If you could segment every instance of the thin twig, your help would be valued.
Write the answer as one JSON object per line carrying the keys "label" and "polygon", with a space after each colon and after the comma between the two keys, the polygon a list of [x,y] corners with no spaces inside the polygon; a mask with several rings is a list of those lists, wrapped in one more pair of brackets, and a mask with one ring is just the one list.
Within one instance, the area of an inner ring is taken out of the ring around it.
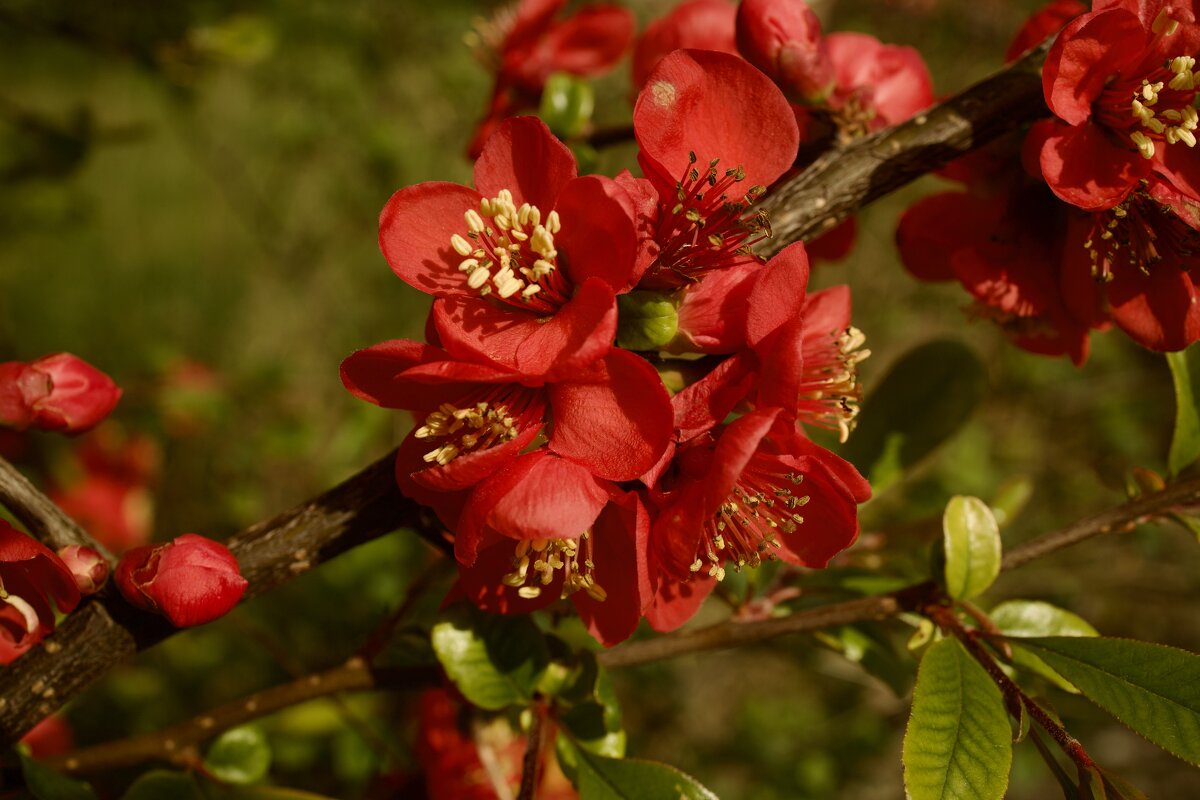
{"label": "thin twig", "polygon": [[541,761],[541,751],[543,746],[544,716],[544,710],[536,701],[530,709],[532,718],[527,736],[527,743],[522,762],[522,775],[517,800],[536,800],[536,795],[539,782]]}
{"label": "thin twig", "polygon": [[23,524],[34,537],[54,550],[70,545],[81,545],[94,548],[113,563],[112,555],[91,537],[4,458],[0,456],[0,503],[11,512],[13,516]]}
{"label": "thin twig", "polygon": [[306,676],[256,693],[213,709],[186,722],[152,733],[97,745],[47,759],[43,763],[52,768],[76,774],[89,773],[136,765],[155,760],[172,761],[195,746],[226,730],[294,705],[336,693],[417,686],[437,680],[439,673],[435,668],[371,669],[363,659],[356,657],[336,668]]}

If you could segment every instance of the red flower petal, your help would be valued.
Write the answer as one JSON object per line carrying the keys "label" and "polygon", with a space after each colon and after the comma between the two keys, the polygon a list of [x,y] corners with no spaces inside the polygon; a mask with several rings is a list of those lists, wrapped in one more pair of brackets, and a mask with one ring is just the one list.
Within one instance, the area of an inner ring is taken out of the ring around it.
{"label": "red flower petal", "polygon": [[654,465],[665,448],[672,432],[673,411],[669,397],[655,369],[639,356],[624,350],[612,350],[581,382],[552,384],[549,389],[553,425],[549,444],[554,451],[586,465],[595,475],[615,481],[636,479]]}
{"label": "red flower petal", "polygon": [[602,280],[593,278],[584,282],[570,301],[550,318],[498,306],[484,299],[445,299],[435,303],[433,313],[439,336],[449,351],[460,358],[484,358],[527,379],[555,378],[574,374],[608,352],[615,337],[617,318],[616,302],[612,290]]}
{"label": "red flower petal", "polygon": [[545,63],[552,71],[559,70],[582,76],[597,75],[616,65],[630,45],[634,31],[634,18],[629,10],[613,6],[594,6],[583,9],[551,30],[537,46],[533,59]]}
{"label": "red flower petal", "polygon": [[829,54],[835,68],[838,94],[847,93],[857,90],[866,90],[878,119],[877,127],[899,123],[931,105],[934,100],[932,79],[920,53],[912,47],[884,44],[874,37],[866,34],[850,32],[830,33],[826,38]]}
{"label": "red flower petal", "polygon": [[951,265],[953,251],[972,244],[981,231],[994,229],[998,223],[1002,207],[994,203],[985,203],[962,192],[945,192],[924,197],[905,210],[897,225],[896,240],[903,265],[916,278],[926,281],[948,281],[956,277]]}
{"label": "red flower petal", "polygon": [[555,207],[561,217],[562,229],[555,236],[556,246],[565,262],[566,273],[577,286],[592,277],[602,279],[616,294],[627,290],[638,259],[638,239],[635,227],[636,208],[626,189],[613,179],[602,176],[585,176],[569,182],[559,195]]}
{"label": "red flower petal", "polygon": [[747,397],[756,379],[751,355],[743,353],[725,359],[700,380],[691,384],[675,395],[672,401],[675,412],[675,433],[682,443],[712,429],[725,420],[737,404]]}
{"label": "red flower petal", "polygon": [[735,37],[737,6],[725,0],[689,0],[672,9],[669,13],[649,24],[639,40],[634,52],[632,68],[634,87],[642,88],[655,68],[666,55],[680,49],[692,49],[714,51],[738,55]]}
{"label": "red flower petal", "polygon": [[577,175],[577,164],[571,151],[552,134],[544,122],[535,117],[513,117],[502,122],[486,142],[474,168],[474,183],[479,193],[488,198],[494,197],[503,189],[511,190],[514,204],[519,207],[526,202],[539,208],[544,218],[555,206],[555,200],[565,185]]}
{"label": "red flower petal", "polygon": [[356,397],[386,408],[400,408],[414,410],[433,410],[451,397],[470,391],[473,384],[516,382],[513,373],[488,366],[452,360],[445,351],[410,340],[389,340],[353,353],[341,363],[341,376],[344,386]]}
{"label": "red flower petal", "polygon": [[1140,59],[1147,35],[1141,21],[1133,14],[1123,9],[1115,9],[1081,16],[1066,26],[1050,49],[1043,70],[1043,88],[1047,104],[1058,117],[1073,125],[1079,125],[1088,120],[1092,112],[1092,105],[1104,89],[1109,77],[1135,64]]}
{"label": "red flower petal", "polygon": [[688,49],[670,54],[661,61],[639,95],[634,112],[634,128],[641,150],[639,158],[647,177],[655,181],[661,194],[673,196],[675,184],[691,167],[689,153],[693,153],[704,163],[720,158],[719,170],[744,167],[746,186],[770,185],[791,166],[798,148],[799,134],[795,118],[785,97],[765,75],[735,55]]}
{"label": "red flower petal", "polygon": [[697,352],[715,354],[736,352],[745,346],[745,331],[748,297],[763,266],[752,262],[710,272],[699,283],[688,286],[678,309],[677,323],[678,327],[677,340],[668,347],[672,353]]}
{"label": "red flower petal", "polygon": [[457,268],[463,259],[452,248],[450,242],[453,234],[465,235],[467,230],[464,214],[468,209],[478,209],[481,194],[460,185],[444,182],[427,182],[401,189],[391,197],[381,213],[379,239],[381,250],[395,274],[417,290],[436,296],[473,296],[463,273]]}
{"label": "red flower petal", "polygon": [[1058,125],[1056,132],[1048,135],[1042,147],[1040,161],[1042,172],[1051,189],[1063,200],[1086,210],[1095,210],[1109,208],[1123,200],[1148,170],[1148,165],[1138,152],[1115,145],[1106,133],[1096,125],[1088,123],[1077,126]]}
{"label": "red flower petal", "polygon": [[656,571],[657,583],[656,592],[651,604],[644,609],[644,615],[650,625],[659,632],[669,632],[676,629],[692,618],[715,587],[717,582],[713,577],[701,576],[685,581],[677,581],[669,577],[663,571]]}
{"label": "red flower petal", "polygon": [[1054,0],[1052,2],[1034,12],[1021,27],[1006,51],[1005,56],[1005,63],[1014,61],[1024,53],[1059,31],[1074,18],[1088,11],[1087,6],[1077,0]]}
{"label": "red flower petal", "polygon": [[783,249],[763,267],[749,295],[746,313],[746,343],[757,351],[768,346],[785,324],[800,317],[804,306],[806,289],[809,277],[809,262],[803,243],[797,242]]}
{"label": "red flower petal", "polygon": [[649,530],[649,515],[636,493],[628,493],[608,504],[593,524],[591,537],[595,580],[607,594],[603,601],[596,600],[582,590],[571,596],[580,617],[594,638],[606,646],[612,646],[628,638],[638,626],[643,606],[651,595],[649,573],[646,561]]}
{"label": "red flower petal", "polygon": [[1108,285],[1108,297],[1114,322],[1140,344],[1155,351],[1177,351],[1185,348],[1200,337],[1200,304],[1195,286],[1189,274],[1167,264],[1151,266],[1149,276],[1132,269],[1114,271],[1114,280]]}

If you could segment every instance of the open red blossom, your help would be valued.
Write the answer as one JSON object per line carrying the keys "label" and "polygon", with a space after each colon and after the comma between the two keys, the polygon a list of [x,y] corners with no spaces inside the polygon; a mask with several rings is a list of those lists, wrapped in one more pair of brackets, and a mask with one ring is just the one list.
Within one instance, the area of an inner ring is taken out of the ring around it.
{"label": "open red blossom", "polygon": [[444,182],[427,182],[399,190],[381,212],[379,244],[394,272],[413,287],[436,297],[434,320],[439,340],[448,351],[460,357],[485,359],[527,375],[566,375],[604,355],[612,345],[616,323],[615,295],[630,288],[639,254],[632,199],[618,181],[600,176],[577,177],[577,165],[571,152],[535,117],[507,119],[487,144],[475,167],[475,189]]}
{"label": "open red blossom", "polygon": [[817,16],[803,0],[743,0],[738,9],[737,24],[738,51],[749,61],[768,75],[796,102],[820,103],[835,87],[834,67]]}
{"label": "open red blossom", "polygon": [[19,362],[0,363],[0,424],[23,430],[31,427],[70,434],[81,433],[97,425],[113,411],[122,393],[109,376],[70,353],[57,353],[26,364]]}
{"label": "open red blossom", "polygon": [[758,261],[749,247],[769,234],[769,221],[751,207],[770,185],[790,168],[796,156],[800,133],[787,100],[769,78],[739,57],[710,51],[682,50],[663,58],[641,91],[634,112],[634,129],[640,148],[638,158],[644,172],[658,190],[659,200],[654,232],[659,254],[641,280],[643,288],[673,288],[692,283],[708,272]]}
{"label": "open red blossom", "polygon": [[934,103],[932,80],[920,52],[911,47],[886,44],[867,34],[847,32],[829,34],[825,39],[834,67],[836,86],[827,104],[843,138],[848,138],[902,122]]}
{"label": "open red blossom", "polygon": [[501,471],[475,488],[463,511],[455,541],[455,552],[461,566],[460,589],[481,609],[503,613],[527,613],[568,597],[593,636],[608,647],[632,635],[650,590],[645,552],[650,520],[638,494],[622,492],[608,482],[598,480],[584,467],[544,449],[520,456]]}
{"label": "open red blossom", "polygon": [[677,50],[686,49],[714,51],[738,55],[738,49],[735,37],[737,6],[727,0],[688,0],[677,5],[668,13],[650,23],[640,37],[635,48],[632,64],[633,84],[638,89],[642,88],[663,57]]}
{"label": "open red blossom", "polygon": [[514,8],[503,9],[490,20],[481,23],[470,41],[479,60],[496,75],[487,113],[478,126],[468,151],[472,159],[478,156],[487,140],[503,119],[537,107],[547,79],[555,72],[565,72],[583,77],[601,74],[616,65],[630,45],[634,31],[634,20],[629,10],[611,5],[596,5],[583,8],[561,20],[557,19],[567,0],[521,0]]}
{"label": "open red blossom", "polygon": [[464,491],[498,470],[534,441],[549,420],[548,445],[553,451],[586,466],[594,475],[611,480],[635,479],[659,458],[670,436],[671,404],[656,370],[635,354],[615,349],[567,381],[550,383],[493,367],[454,359],[441,349],[415,342],[392,340],[349,355],[342,365],[342,381],[355,396],[385,407],[413,410],[422,422],[404,441],[396,462],[401,489],[416,500],[438,507],[437,493]]}
{"label": "open red blossom", "polygon": [[80,594],[70,571],[57,555],[34,539],[0,519],[0,664],[8,664],[55,629],[55,617],[52,604],[62,613],[69,613],[79,603]]}
{"label": "open red blossom", "polygon": [[1197,81],[1193,70],[1200,47],[1200,29],[1191,5],[1153,0],[1095,2],[1093,11],[1077,18],[1063,30],[1050,51],[1042,74],[1046,101],[1058,122],[1043,139],[1040,159],[1043,175],[1059,198],[1087,210],[1105,210],[1124,200],[1142,180],[1159,174],[1179,192],[1200,199],[1200,161],[1193,150],[1200,118],[1195,108]]}
{"label": "open red blossom", "polygon": [[677,581],[702,576],[723,580],[727,568],[756,567],[764,560],[777,558],[799,566],[824,567],[832,557],[851,545],[858,536],[857,504],[870,498],[870,487],[852,465],[808,440],[790,423],[781,423],[779,409],[758,409],[680,447],[661,483],[650,546],[667,579]]}
{"label": "open red blossom", "polygon": [[138,547],[125,554],[118,565],[114,577],[115,583],[126,600],[136,607],[162,614],[176,627],[188,627],[210,622],[228,613],[242,598],[249,583],[241,576],[237,560],[226,546],[213,540],[193,534],[184,534],[165,544]]}

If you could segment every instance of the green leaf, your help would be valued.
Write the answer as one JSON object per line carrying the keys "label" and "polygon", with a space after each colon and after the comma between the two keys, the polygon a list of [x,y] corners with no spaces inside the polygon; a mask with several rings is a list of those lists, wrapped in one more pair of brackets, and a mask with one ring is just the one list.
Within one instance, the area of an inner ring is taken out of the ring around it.
{"label": "green leaf", "polygon": [[191,775],[185,773],[162,770],[154,770],[144,774],[136,780],[122,797],[121,800],[204,800],[202,793]]}
{"label": "green leaf", "polygon": [[538,114],[555,135],[565,139],[577,136],[592,117],[595,103],[594,91],[589,82],[565,72],[558,72],[550,75],[546,81],[541,100]]}
{"label": "green leaf", "polygon": [[79,781],[41,764],[22,754],[20,758],[22,773],[29,793],[37,800],[96,800],[96,795],[89,784]]}
{"label": "green leaf", "polygon": [[1162,645],[1123,639],[1067,637],[1021,639],[1021,646],[1031,650],[1090,699],[1132,729],[1169,752],[1193,764],[1200,764],[1200,655]]}
{"label": "green leaf", "polygon": [[577,783],[581,800],[660,800],[665,797],[674,800],[717,800],[716,796],[693,778],[669,765],[649,761],[609,758],[578,747],[574,748]]}
{"label": "green leaf", "polygon": [[874,490],[878,493],[957,432],[968,419],[983,397],[986,386],[985,371],[979,359],[965,346],[953,340],[935,340],[910,351],[897,362],[867,399],[858,418],[857,428],[844,449],[844,455],[870,478]]}
{"label": "green leaf", "polygon": [[271,762],[271,749],[263,733],[254,726],[242,726],[225,732],[210,747],[204,762],[208,771],[224,782],[241,785],[257,783],[267,776]]}
{"label": "green leaf", "polygon": [[989,506],[975,497],[954,496],[947,505],[943,517],[943,542],[945,554],[944,577],[948,594],[957,599],[969,599],[985,591],[999,574],[1001,562],[1001,544],[998,526]]}
{"label": "green leaf", "polygon": [[905,785],[912,800],[999,800],[1005,795],[1012,758],[1011,730],[1001,693],[982,667],[953,639],[943,639],[932,646],[922,659],[914,692],[912,711],[903,746],[904,775]]}
{"label": "green leaf", "polygon": [[860,624],[852,626],[845,626],[816,634],[818,640],[840,653],[848,660],[857,663],[869,674],[886,684],[898,698],[905,696],[913,685],[915,661],[906,655],[902,658],[891,641],[884,635],[878,626],[870,624]]}
{"label": "green leaf", "polygon": [[444,611],[433,628],[431,638],[434,649],[449,678],[471,703],[486,710],[500,710],[512,705],[524,705],[528,703],[538,682],[549,663],[549,651],[542,633],[529,616],[506,616],[485,614],[466,604],[459,604]]}
{"label": "green leaf", "polygon": [[[1071,612],[1041,601],[1012,600],[1000,604],[990,612],[989,617],[1000,631],[1010,637],[1080,636],[1094,637],[1100,635],[1089,623]],[[1044,677],[1066,691],[1078,694],[1078,689],[1035,655],[1013,642],[1013,660],[1015,664]]]}
{"label": "green leaf", "polygon": [[1200,458],[1200,414],[1198,414],[1188,367],[1186,351],[1165,354],[1170,368],[1174,385],[1176,398],[1176,410],[1175,425],[1168,457],[1168,468],[1173,477]]}

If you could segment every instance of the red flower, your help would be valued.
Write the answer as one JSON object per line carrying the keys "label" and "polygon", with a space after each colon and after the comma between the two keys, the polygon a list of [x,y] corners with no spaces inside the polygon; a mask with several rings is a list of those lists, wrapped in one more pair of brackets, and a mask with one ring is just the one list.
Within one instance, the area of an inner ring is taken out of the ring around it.
{"label": "red flower", "polygon": [[874,37],[861,33],[844,32],[829,34],[825,39],[835,71],[836,87],[827,104],[843,138],[848,138],[902,122],[933,104],[934,98],[931,76],[919,52],[910,47],[885,44]]}
{"label": "red flower", "polygon": [[249,584],[241,575],[236,559],[226,546],[213,540],[193,534],[185,534],[168,543],[135,548],[122,557],[115,574],[116,585],[126,600],[136,607],[162,614],[177,628],[204,624],[225,615],[239,602]]}
{"label": "red flower", "polygon": [[54,630],[55,620],[52,603],[63,613],[69,613],[79,603],[80,595],[70,572],[57,555],[35,540],[0,519],[0,664],[8,664]]}
{"label": "red flower", "polygon": [[649,579],[645,559],[649,519],[639,497],[596,479],[586,468],[543,449],[520,456],[474,490],[461,516],[454,547],[461,566],[460,589],[482,609],[502,613],[526,613],[569,597],[586,626],[597,640],[609,647],[629,637],[637,626],[648,591]]}
{"label": "red flower", "polygon": [[475,166],[475,189],[442,182],[429,182],[399,190],[381,213],[380,246],[394,272],[413,287],[438,298],[433,316],[440,343],[456,357],[488,360],[528,376],[568,375],[605,354],[612,345],[616,323],[615,295],[629,288],[638,259],[633,200],[618,182],[601,176],[576,177],[576,159],[536,118],[507,119],[488,143]]}
{"label": "red flower", "polygon": [[738,49],[745,58],[768,75],[795,101],[805,103],[820,103],[835,87],[834,66],[816,14],[803,0],[743,0],[738,9],[737,24]]}
{"label": "red flower", "polygon": [[[757,567],[763,560],[776,558],[800,566],[824,567],[832,557],[851,545],[858,536],[857,505],[870,497],[870,486],[850,464],[805,438],[791,423],[780,423],[780,409],[759,409],[682,445],[659,486],[660,499],[651,534],[651,549],[662,574],[655,570],[660,606],[667,606],[661,586],[703,576],[723,581],[727,568]],[[668,592],[687,608],[693,605],[689,596],[677,589]]]}
{"label": "red flower", "polygon": [[737,55],[738,51],[735,35],[736,6],[726,0],[688,0],[677,5],[668,13],[650,23],[639,39],[634,51],[632,67],[633,85],[640,90],[663,57],[677,50],[690,49],[714,51]]}
{"label": "red flower", "polygon": [[481,25],[472,40],[478,57],[496,75],[487,115],[478,125],[469,149],[471,158],[476,158],[502,119],[537,107],[547,79],[553,72],[565,72],[580,76],[598,75],[615,66],[628,48],[633,36],[634,24],[632,15],[627,9],[601,5],[584,8],[561,21],[554,19],[566,4],[566,0],[521,0],[515,7],[501,11],[494,19]]}
{"label": "red flower", "polygon": [[1041,170],[1054,192],[1065,201],[1088,210],[1108,209],[1120,202],[1143,180],[1155,173],[1170,182],[1178,192],[1200,199],[1200,162],[1192,152],[1200,119],[1194,106],[1196,96],[1195,57],[1200,49],[1200,29],[1190,6],[1156,0],[1095,3],[1095,10],[1076,19],[1063,30],[1048,54],[1043,73],[1044,97],[1059,121],[1045,137],[1041,151]]}
{"label": "red flower", "polygon": [[640,93],[634,112],[634,131],[640,147],[638,161],[658,192],[659,202],[653,231],[659,254],[642,279],[643,288],[674,288],[694,282],[707,272],[758,261],[748,248],[769,234],[769,222],[750,208],[767,187],[793,165],[800,134],[787,100],[766,76],[738,57],[714,52],[685,49],[664,57]]}
{"label": "red flower", "polygon": [[436,507],[447,500],[436,494],[465,490],[500,469],[532,442],[550,418],[553,424],[548,436],[549,449],[585,465],[594,475],[611,480],[635,479],[658,459],[670,435],[671,405],[656,371],[638,355],[615,349],[568,381],[549,383],[487,365],[455,360],[439,348],[408,341],[390,341],[356,352],[342,363],[342,381],[355,396],[382,406],[414,410],[423,421],[402,443],[397,462],[399,484],[408,496]]}
{"label": "red flower", "polygon": [[81,433],[95,426],[111,413],[123,392],[107,375],[71,354],[57,353],[27,364],[12,362],[0,364],[0,424],[24,430],[30,427],[70,434]]}

